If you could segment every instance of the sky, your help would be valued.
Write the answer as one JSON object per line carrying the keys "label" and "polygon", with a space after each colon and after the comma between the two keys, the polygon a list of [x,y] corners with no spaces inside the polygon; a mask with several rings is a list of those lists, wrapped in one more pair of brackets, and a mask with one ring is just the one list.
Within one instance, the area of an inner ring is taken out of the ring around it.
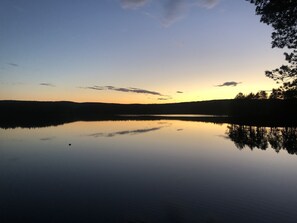
{"label": "sky", "polygon": [[0,0],[0,100],[74,101],[79,102],[142,103],[165,103],[234,98],[238,92],[248,93],[275,88],[278,84],[265,76],[265,71],[279,67],[284,62],[283,51],[271,48],[271,36],[272,28],[260,22],[260,17],[255,15],[255,6],[244,0],[44,0]]}

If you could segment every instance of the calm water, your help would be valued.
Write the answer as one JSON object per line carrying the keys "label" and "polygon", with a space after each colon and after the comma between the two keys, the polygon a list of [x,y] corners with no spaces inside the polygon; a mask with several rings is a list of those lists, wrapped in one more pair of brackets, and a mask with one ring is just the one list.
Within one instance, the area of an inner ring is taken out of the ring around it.
{"label": "calm water", "polygon": [[113,222],[137,222],[141,223],[172,222],[297,222],[297,178],[296,129],[242,127],[228,124],[220,125],[199,122],[181,121],[110,121],[106,122],[78,122],[60,126],[35,129],[0,129],[0,222]]}

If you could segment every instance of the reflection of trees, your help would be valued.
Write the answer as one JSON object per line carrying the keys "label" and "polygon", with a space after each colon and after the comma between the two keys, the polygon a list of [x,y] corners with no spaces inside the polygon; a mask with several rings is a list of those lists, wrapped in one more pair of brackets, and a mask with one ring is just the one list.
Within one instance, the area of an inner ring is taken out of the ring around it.
{"label": "reflection of trees", "polygon": [[268,147],[268,141],[266,137],[264,136],[268,133],[267,132],[266,128],[262,127],[243,126],[239,125],[229,125],[228,127],[227,134],[230,139],[234,142],[237,148],[242,149],[246,146],[247,146],[251,149],[255,148],[260,148],[264,150]]}
{"label": "reflection of trees", "polygon": [[297,127],[282,127],[284,128],[276,127],[270,127],[272,128],[238,125],[232,124],[228,125],[226,133],[229,139],[233,141],[237,148],[242,149],[247,146],[251,149],[258,148],[264,150],[266,150],[269,146],[278,152],[282,149],[287,150],[291,154],[297,154]]}
{"label": "reflection of trees", "polygon": [[287,149],[290,154],[297,154],[297,128],[286,128],[282,131],[283,139],[283,147]]}

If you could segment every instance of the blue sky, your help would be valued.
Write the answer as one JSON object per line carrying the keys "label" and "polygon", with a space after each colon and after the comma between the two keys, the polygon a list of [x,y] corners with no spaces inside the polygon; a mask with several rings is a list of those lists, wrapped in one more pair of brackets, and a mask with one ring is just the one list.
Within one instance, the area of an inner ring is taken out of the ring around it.
{"label": "blue sky", "polygon": [[[264,70],[276,68],[283,63],[282,51],[271,48],[271,28],[259,22],[259,17],[254,14],[254,5],[244,0],[83,0],[1,0],[0,8],[0,99],[94,101],[128,103],[151,103],[189,101],[228,98],[232,98],[240,91],[245,93],[271,89],[276,86],[275,82],[264,76]],[[234,83],[224,85],[225,81]]]}

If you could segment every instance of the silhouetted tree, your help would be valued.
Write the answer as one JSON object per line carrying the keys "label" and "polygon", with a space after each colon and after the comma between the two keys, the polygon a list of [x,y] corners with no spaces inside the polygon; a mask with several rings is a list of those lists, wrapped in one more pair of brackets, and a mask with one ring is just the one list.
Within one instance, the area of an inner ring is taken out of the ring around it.
{"label": "silhouetted tree", "polygon": [[241,92],[239,93],[235,96],[235,99],[245,99],[245,95]]}
{"label": "silhouetted tree", "polygon": [[292,89],[285,91],[284,94],[284,99],[288,99],[297,98],[297,88],[296,90]]}
{"label": "silhouetted tree", "polygon": [[262,90],[263,91],[259,91],[256,95],[256,98],[259,99],[267,99],[268,95],[267,96],[267,92]]}
{"label": "silhouetted tree", "polygon": [[269,97],[269,99],[282,99],[284,98],[283,94],[283,90],[280,88],[276,89],[272,89],[272,91]]}
{"label": "silhouetted tree", "polygon": [[260,91],[255,94],[253,93],[252,92],[245,96],[242,92],[241,94],[241,92],[236,95],[235,98],[236,99],[267,99],[268,97],[268,95],[266,91]]}
{"label": "silhouetted tree", "polygon": [[246,96],[246,99],[256,99],[255,94],[251,92],[251,93]]}
{"label": "silhouetted tree", "polygon": [[261,16],[260,21],[267,24],[272,26],[274,30],[272,33],[272,47],[285,48],[289,49],[292,51],[285,54],[285,59],[289,65],[282,65],[281,67],[271,71],[266,71],[266,76],[267,76],[277,81],[282,81],[284,90],[290,90],[291,92],[289,96],[296,97],[297,93],[292,94],[292,91],[297,91],[297,0],[246,0],[256,5],[256,14]]}

